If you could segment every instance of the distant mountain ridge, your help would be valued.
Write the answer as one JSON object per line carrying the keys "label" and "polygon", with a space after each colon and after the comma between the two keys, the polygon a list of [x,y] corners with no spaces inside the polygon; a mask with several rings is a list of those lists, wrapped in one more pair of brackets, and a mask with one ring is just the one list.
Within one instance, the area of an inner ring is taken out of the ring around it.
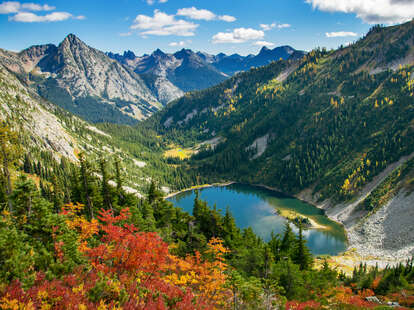
{"label": "distant mountain ridge", "polygon": [[69,34],[59,45],[49,44],[32,46],[18,53],[0,49],[0,64],[17,75],[41,96],[53,103],[91,122],[108,122],[126,124],[133,124],[148,117],[168,103],[183,96],[186,92],[205,89],[218,84],[238,72],[265,65],[275,60],[301,58],[305,53],[286,46],[276,48],[272,50],[264,47],[258,55],[241,56],[236,54],[228,56],[222,53],[215,55],[183,49],[173,54],[167,54],[158,49],[150,55],[137,56],[131,51],[127,51],[122,54],[105,53],[89,46],[73,34]]}
{"label": "distant mountain ridge", "polygon": [[289,46],[281,46],[274,49],[269,49],[264,46],[257,55],[242,56],[237,54],[229,55],[222,53],[216,55],[200,52],[195,52],[189,49],[183,49],[172,54],[167,54],[158,49],[150,55],[137,56],[131,51],[126,51],[122,54],[106,53],[109,57],[118,61],[135,72],[143,76],[147,83],[148,87],[158,95],[158,99],[163,103],[167,103],[182,96],[184,92],[204,89],[217,84],[223,81],[238,72],[249,70],[252,67],[258,67],[263,66],[280,59],[298,59],[303,57],[307,53],[296,50]]}

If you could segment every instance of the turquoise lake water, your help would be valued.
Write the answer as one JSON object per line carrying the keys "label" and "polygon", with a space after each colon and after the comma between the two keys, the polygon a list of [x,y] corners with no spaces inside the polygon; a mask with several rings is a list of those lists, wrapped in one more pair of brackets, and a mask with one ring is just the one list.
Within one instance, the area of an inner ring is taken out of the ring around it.
{"label": "turquoise lake water", "polygon": [[[216,206],[223,214],[228,206],[239,228],[244,228],[251,227],[256,234],[265,240],[269,240],[271,232],[282,234],[286,220],[276,213],[276,209],[288,209],[312,218],[319,224],[326,226],[328,229],[321,230],[315,229],[309,229],[304,231],[304,235],[307,240],[307,244],[311,251],[315,255],[336,255],[342,252],[346,249],[346,239],[343,227],[337,223],[330,220],[324,215],[323,211],[311,205],[294,198],[269,190],[255,186],[240,184],[234,184],[227,186],[219,186],[199,189],[200,198],[206,201],[210,207]],[[191,214],[196,191],[192,190],[177,195],[167,199]],[[296,233],[298,229],[293,225],[292,227]]]}

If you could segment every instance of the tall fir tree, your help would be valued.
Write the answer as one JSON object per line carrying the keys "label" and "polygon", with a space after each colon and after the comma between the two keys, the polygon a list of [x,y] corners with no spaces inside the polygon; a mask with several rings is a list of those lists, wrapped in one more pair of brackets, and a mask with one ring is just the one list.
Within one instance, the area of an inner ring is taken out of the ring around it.
{"label": "tall fir tree", "polygon": [[299,265],[301,270],[307,270],[311,267],[312,261],[313,259],[311,254],[306,246],[306,241],[303,236],[303,229],[301,223],[299,226],[299,231],[298,238],[296,242],[296,245],[294,249],[293,258],[293,262],[298,265]]}

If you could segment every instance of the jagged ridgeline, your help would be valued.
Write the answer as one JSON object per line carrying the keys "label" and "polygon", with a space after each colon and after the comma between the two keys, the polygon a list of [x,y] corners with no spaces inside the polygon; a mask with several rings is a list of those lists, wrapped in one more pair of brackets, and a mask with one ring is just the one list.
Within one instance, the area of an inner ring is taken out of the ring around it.
{"label": "jagged ridgeline", "polygon": [[410,23],[392,27],[374,27],[365,37],[354,44],[331,52],[324,49],[313,50],[300,60],[278,61],[267,66],[239,74],[219,85],[201,92],[188,93],[182,98],[172,103],[149,121],[159,125],[159,132],[188,145],[195,140],[199,143],[215,140],[214,147],[207,147],[210,143],[204,143],[200,152],[191,159],[190,165],[211,182],[222,179],[265,184],[276,187],[288,193],[296,194],[309,188],[320,201],[330,198],[335,202],[350,199],[391,164],[414,151],[412,120],[414,115],[413,94],[413,38],[414,23]]}
{"label": "jagged ridgeline", "polygon": [[42,97],[84,119],[95,123],[106,122],[132,125],[148,117],[171,101],[180,97],[187,91],[200,90],[220,83],[236,72],[246,70],[253,66],[267,65],[271,60],[294,58],[300,57],[304,53],[287,46],[270,50],[265,48],[256,56],[251,55],[244,57],[237,55],[228,56],[221,54],[216,56],[184,49],[173,54],[165,54],[160,49],[151,54],[140,57],[129,51],[121,55],[110,53],[106,54],[86,44],[73,34],[69,34],[58,46],[51,44],[32,46],[18,53],[0,49],[0,63],[9,70],[17,74],[21,80],[25,81]]}
{"label": "jagged ridgeline", "polygon": [[138,120],[146,118],[154,112],[163,107],[153,95],[139,75],[111,59],[102,52],[88,46],[74,35],[70,33],[58,46],[52,45],[43,45],[31,47],[18,53],[0,50],[0,61],[5,67],[14,72],[23,80],[24,80],[43,97],[63,108],[89,121],[96,122],[102,122],[107,121],[117,123],[133,124]]}

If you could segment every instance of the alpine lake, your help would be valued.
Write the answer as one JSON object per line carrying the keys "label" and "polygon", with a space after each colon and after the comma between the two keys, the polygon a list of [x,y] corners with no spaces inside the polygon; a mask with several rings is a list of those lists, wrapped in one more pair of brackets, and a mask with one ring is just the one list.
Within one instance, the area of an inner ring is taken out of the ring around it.
{"label": "alpine lake", "polygon": [[[227,206],[234,217],[238,227],[242,229],[251,227],[256,234],[266,241],[270,239],[272,231],[275,234],[283,234],[285,224],[287,220],[285,214],[308,218],[314,225],[304,230],[303,234],[307,241],[307,245],[314,255],[337,255],[347,249],[347,242],[344,228],[324,215],[324,211],[314,206],[289,196],[261,187],[235,183],[227,186],[216,186],[197,189],[200,199],[206,201],[210,207],[216,207],[223,215],[226,211]],[[190,213],[192,213],[196,190],[189,190],[177,194],[167,199],[177,206]],[[292,224],[291,225],[295,233],[298,233],[298,228]]]}

